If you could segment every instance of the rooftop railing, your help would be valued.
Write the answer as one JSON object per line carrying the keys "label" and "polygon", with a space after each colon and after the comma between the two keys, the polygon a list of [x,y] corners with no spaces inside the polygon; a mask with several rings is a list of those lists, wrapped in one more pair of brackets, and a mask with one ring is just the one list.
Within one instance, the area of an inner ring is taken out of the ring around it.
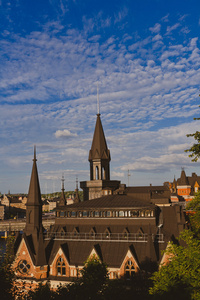
{"label": "rooftop railing", "polygon": [[[89,241],[109,241],[114,242],[118,241],[125,242],[147,242],[148,240],[148,234],[132,233],[87,233],[67,232],[48,232],[44,235],[46,240],[50,239],[59,240],[78,241],[82,240]],[[162,242],[164,241],[163,236],[163,234],[159,234],[155,235],[151,234],[151,236],[152,240],[158,242]]]}

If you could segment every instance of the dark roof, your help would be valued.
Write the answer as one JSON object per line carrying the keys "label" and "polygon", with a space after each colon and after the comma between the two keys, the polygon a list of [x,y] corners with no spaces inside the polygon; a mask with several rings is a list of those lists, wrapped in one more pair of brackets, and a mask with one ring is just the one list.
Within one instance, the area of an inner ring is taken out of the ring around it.
{"label": "dark roof", "polygon": [[146,193],[160,191],[169,191],[169,188],[166,186],[138,186],[136,187],[126,187],[126,192],[129,193]]}
{"label": "dark roof", "polygon": [[96,123],[91,149],[89,153],[89,157],[88,159],[89,161],[95,159],[108,159],[110,162],[110,151],[107,147],[107,145],[103,129],[101,121],[100,114],[97,114],[97,118]]}
{"label": "dark roof", "polygon": [[[53,247],[49,261],[49,264],[51,264],[56,254],[60,247],[61,247],[70,265],[75,265],[79,266],[83,265],[88,258],[94,248],[101,260],[111,267],[120,267],[129,249],[130,250],[136,261],[139,265],[143,263],[149,255],[149,247],[148,243],[132,243],[108,242],[104,242],[94,243],[93,241],[89,242],[81,241],[70,241],[66,242],[60,241],[55,241]],[[156,257],[155,248],[152,251],[152,260],[157,261]]]}
{"label": "dark roof", "polygon": [[139,200],[135,198],[127,196],[128,195],[107,195],[109,196],[105,196],[95,199],[72,204],[65,207],[66,209],[75,208],[79,209],[98,208],[145,208],[154,208],[156,207],[152,204],[148,203],[145,201]]}
{"label": "dark roof", "polygon": [[181,175],[181,177],[177,180],[177,184],[180,185],[189,185],[189,182],[184,170],[182,170]]}

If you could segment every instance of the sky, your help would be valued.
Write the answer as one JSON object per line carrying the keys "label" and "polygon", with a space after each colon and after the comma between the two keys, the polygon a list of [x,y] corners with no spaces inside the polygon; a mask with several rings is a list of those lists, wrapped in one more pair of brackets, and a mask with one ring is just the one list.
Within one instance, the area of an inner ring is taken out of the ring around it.
{"label": "sky", "polygon": [[200,121],[194,121],[193,117],[199,117],[200,51],[200,0],[100,0],[12,0],[0,0],[0,193],[27,193],[31,174],[34,144],[36,145],[38,169],[42,193],[51,193],[61,190],[61,179],[64,174],[66,190],[75,190],[77,176],[79,181],[89,180],[89,167],[88,156],[95,127],[97,108],[97,84],[99,88],[100,114],[107,142],[111,155],[111,179],[133,186],[150,185],[161,185],[166,181],[172,181],[180,177],[182,167],[189,177],[193,171],[200,175],[200,162],[193,162],[184,151],[194,143],[194,139],[185,136],[200,129]]}

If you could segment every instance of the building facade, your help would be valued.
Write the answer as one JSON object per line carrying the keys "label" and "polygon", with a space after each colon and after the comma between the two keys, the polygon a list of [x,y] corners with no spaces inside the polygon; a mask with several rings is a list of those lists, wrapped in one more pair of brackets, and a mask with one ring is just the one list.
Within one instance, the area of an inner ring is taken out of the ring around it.
{"label": "building facade", "polygon": [[89,155],[90,171],[90,181],[81,182],[84,194],[84,202],[77,198],[72,205],[66,205],[63,184],[61,197],[56,209],[55,223],[46,234],[42,225],[42,204],[35,152],[28,196],[26,214],[26,226],[23,234],[16,237],[15,249],[16,257],[13,265],[19,278],[26,281],[35,280],[49,280],[54,287],[61,283],[70,281],[78,277],[85,261],[91,256],[95,255],[108,265],[110,279],[125,277],[129,278],[134,274],[141,271],[151,272],[155,271],[162,260],[162,250],[165,250],[170,241],[177,241],[179,234],[185,227],[185,218],[181,206],[171,206],[169,198],[169,190],[165,187],[134,187],[128,188],[117,181],[110,180],[110,151],[108,150],[99,113],[98,115],[92,145]]}

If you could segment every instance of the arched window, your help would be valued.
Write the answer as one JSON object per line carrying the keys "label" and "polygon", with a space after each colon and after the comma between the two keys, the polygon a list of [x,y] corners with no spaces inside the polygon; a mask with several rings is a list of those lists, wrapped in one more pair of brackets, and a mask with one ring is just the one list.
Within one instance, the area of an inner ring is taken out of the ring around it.
{"label": "arched window", "polygon": [[126,263],[125,266],[125,274],[126,278],[132,278],[134,276],[135,272],[135,268],[133,263],[132,260],[129,259]]}
{"label": "arched window", "polygon": [[99,180],[99,169],[97,165],[96,168],[96,180]]}
{"label": "arched window", "polygon": [[60,276],[65,276],[66,274],[66,267],[64,261],[62,257],[59,257],[57,261],[56,270],[57,268],[57,275]]}

